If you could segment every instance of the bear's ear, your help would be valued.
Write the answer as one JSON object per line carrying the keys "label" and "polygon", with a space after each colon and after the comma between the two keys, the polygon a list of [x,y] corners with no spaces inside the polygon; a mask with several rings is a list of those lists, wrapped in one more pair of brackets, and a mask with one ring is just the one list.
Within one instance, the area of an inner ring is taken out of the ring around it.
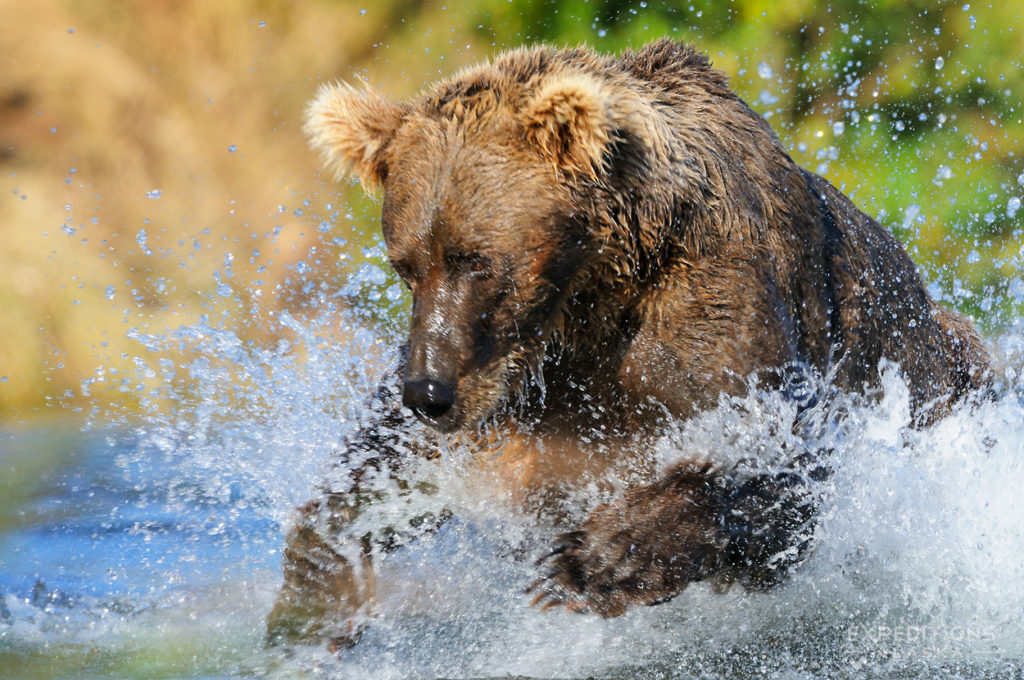
{"label": "bear's ear", "polygon": [[369,191],[381,185],[387,174],[384,152],[407,112],[408,106],[384,98],[367,88],[358,89],[346,83],[321,86],[315,98],[307,107],[304,128],[312,147],[320,152],[326,166],[338,180],[349,174],[356,174]]}
{"label": "bear's ear", "polygon": [[612,101],[606,87],[593,77],[582,73],[569,73],[554,76],[542,84],[524,109],[524,120],[527,140],[555,167],[570,174],[582,174],[596,176],[604,164],[605,152],[614,135],[611,115]]}

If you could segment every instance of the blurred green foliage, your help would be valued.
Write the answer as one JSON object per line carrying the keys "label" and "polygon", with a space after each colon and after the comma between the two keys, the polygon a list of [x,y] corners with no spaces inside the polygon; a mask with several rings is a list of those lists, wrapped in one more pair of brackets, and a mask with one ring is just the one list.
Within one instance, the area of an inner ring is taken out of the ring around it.
{"label": "blurred green foliage", "polygon": [[318,293],[340,290],[376,240],[376,204],[358,189],[322,179],[300,133],[301,108],[321,80],[363,78],[392,96],[409,97],[427,83],[507,47],[541,41],[619,51],[665,35],[694,43],[730,76],[734,88],[769,121],[800,164],[825,176],[887,224],[908,247],[940,298],[978,318],[989,334],[1021,318],[1024,284],[1021,279],[1024,181],[1024,65],[1024,11],[1013,3],[981,4],[932,0],[796,0],[786,3],[752,0],[661,3],[650,0],[472,0],[457,3],[408,0],[288,2],[281,0],[63,2],[0,0],[0,230],[0,295],[8,343],[0,358],[0,417],[26,417],[54,402],[75,407],[112,401],[144,409],[146,386],[161,378],[135,360],[142,350],[127,331],[154,332],[199,321],[235,329],[247,343],[275,343],[278,332],[266,321],[285,308],[299,314]]}

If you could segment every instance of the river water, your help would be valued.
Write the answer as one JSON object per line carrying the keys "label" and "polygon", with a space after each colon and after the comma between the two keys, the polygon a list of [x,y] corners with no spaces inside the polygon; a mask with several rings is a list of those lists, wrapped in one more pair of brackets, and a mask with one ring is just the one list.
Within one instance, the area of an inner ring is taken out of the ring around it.
{"label": "river water", "polygon": [[[875,400],[845,400],[845,417],[815,435],[835,452],[833,476],[824,495],[814,552],[784,585],[768,593],[716,592],[698,583],[671,602],[608,620],[531,608],[523,590],[538,574],[532,558],[514,550],[531,528],[494,504],[460,495],[461,458],[456,451],[429,472],[455,517],[436,534],[424,536],[380,565],[384,594],[375,620],[357,647],[334,656],[321,648],[265,649],[263,624],[280,581],[280,552],[291,509],[308,497],[338,441],[360,416],[361,396],[371,389],[399,334],[363,315],[331,310],[317,318],[279,318],[292,341],[266,349],[243,343],[229,331],[201,325],[158,336],[140,336],[140,373],[168,371],[146,417],[100,417],[44,427],[8,428],[0,437],[0,461],[13,480],[0,515],[0,677],[311,677],[378,678],[1017,677],[1024,673],[1024,323],[990,340],[1004,376],[996,400],[962,410],[923,431],[910,428],[905,388],[895,370],[884,371],[884,392]],[[764,434],[764,422],[786,422],[788,406],[774,395],[754,394],[679,425],[652,453],[665,465],[696,450],[725,459],[744,457]],[[168,347],[188,348],[177,366],[159,360]],[[339,318],[345,341],[335,341]]]}

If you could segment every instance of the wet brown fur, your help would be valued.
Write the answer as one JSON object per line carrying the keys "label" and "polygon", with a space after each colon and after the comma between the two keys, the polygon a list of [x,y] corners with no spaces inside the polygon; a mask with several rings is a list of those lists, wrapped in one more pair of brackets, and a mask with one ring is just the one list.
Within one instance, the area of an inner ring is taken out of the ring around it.
{"label": "wet brown fur", "polygon": [[[987,355],[969,320],[934,305],[900,243],[825,180],[796,166],[762,118],[735,95],[702,54],[664,39],[615,58],[579,49],[540,47],[514,50],[434,85],[409,105],[345,86],[327,87],[311,106],[307,130],[329,167],[385,189],[382,224],[394,268],[411,287],[414,304],[406,378],[428,376],[451,383],[457,396],[451,413],[431,424],[443,432],[473,431],[485,420],[500,435],[502,456],[481,456],[498,481],[493,493],[544,506],[560,486],[639,457],[668,419],[684,417],[717,403],[720,393],[741,394],[754,374],[771,386],[785,365],[805,365],[846,390],[864,391],[877,384],[879,363],[887,359],[902,368],[919,421],[933,419],[987,380]],[[536,589],[538,602],[614,616],[633,604],[669,599],[689,582],[713,577],[759,587],[773,584],[785,570],[773,556],[788,546],[812,516],[789,472],[736,481],[709,467],[686,463],[593,513],[579,530],[562,536]],[[528,378],[541,371],[547,391],[542,402]]]}

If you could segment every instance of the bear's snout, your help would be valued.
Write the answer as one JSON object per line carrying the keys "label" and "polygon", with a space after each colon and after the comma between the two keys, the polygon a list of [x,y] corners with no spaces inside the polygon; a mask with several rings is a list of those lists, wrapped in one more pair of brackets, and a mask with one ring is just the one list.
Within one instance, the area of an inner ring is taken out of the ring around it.
{"label": "bear's snout", "polygon": [[455,392],[453,388],[439,381],[427,378],[428,379],[409,380],[405,382],[403,392],[403,404],[415,413],[418,418],[430,425],[436,427],[441,427],[445,419],[453,410],[455,399]]}

